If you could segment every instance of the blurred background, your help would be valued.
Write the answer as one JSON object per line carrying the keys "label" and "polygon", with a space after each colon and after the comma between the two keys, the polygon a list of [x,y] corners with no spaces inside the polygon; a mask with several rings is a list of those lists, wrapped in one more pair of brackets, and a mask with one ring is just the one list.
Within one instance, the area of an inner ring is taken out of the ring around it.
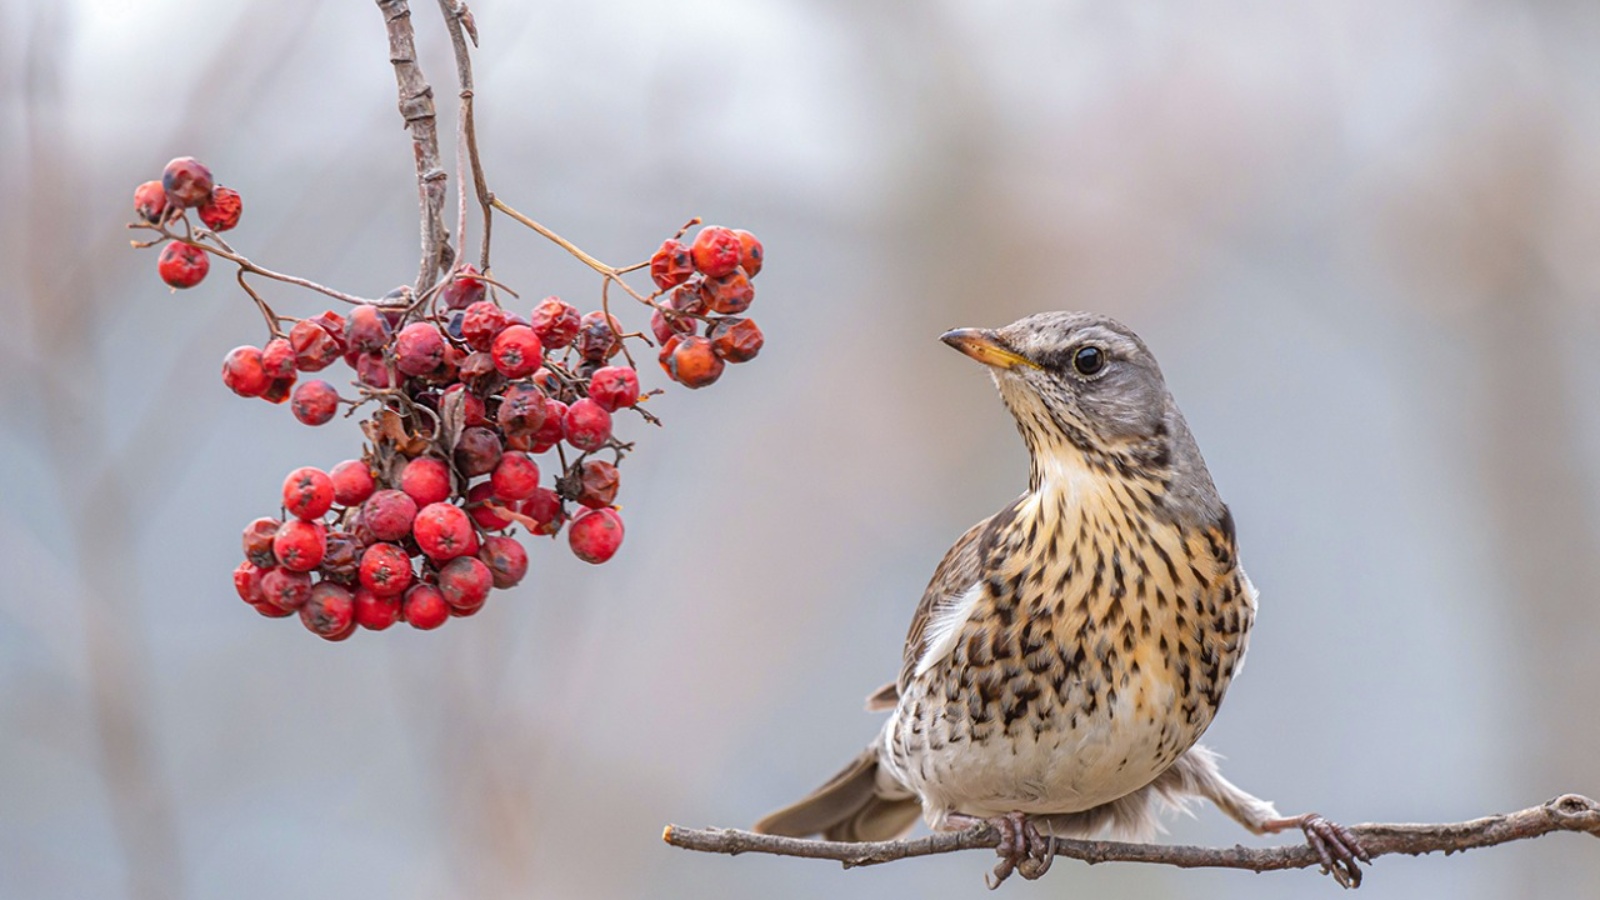
{"label": "blurred background", "polygon": [[[1234,515],[1262,605],[1249,665],[1207,737],[1234,780],[1292,812],[1315,809],[1339,821],[1447,821],[1534,805],[1566,790],[1600,795],[1600,353],[1600,7],[1593,3],[1325,0],[1294,4],[687,2],[478,3],[478,111],[491,188],[605,260],[640,260],[690,215],[755,230],[769,251],[753,313],[769,336],[761,358],[697,394],[675,389],[653,404],[666,428],[622,420],[641,448],[622,468],[628,542],[610,565],[587,567],[559,543],[537,542],[524,585],[437,633],[398,629],[333,645],[241,605],[230,584],[242,525],[274,510],[283,473],[356,455],[355,422],[305,429],[283,408],[232,397],[216,374],[227,348],[263,340],[259,318],[223,263],[201,287],[174,295],[155,276],[155,253],[127,249],[132,190],[176,155],[197,155],[245,199],[233,244],[260,263],[372,297],[415,277],[415,177],[378,9],[368,3],[0,0],[0,405],[0,896],[26,898],[979,896],[990,856],[973,852],[847,872],[828,862],[692,854],[661,843],[664,824],[742,826],[815,786],[877,733],[861,698],[896,673],[906,622],[947,544],[1026,486],[1025,454],[983,371],[936,340],[950,326],[1002,324],[1040,309],[1095,309],[1124,319],[1155,349]],[[1371,898],[1576,897],[1600,893],[1600,845],[1559,835],[1453,858],[1381,858],[1362,893]],[[1327,897],[1336,888],[1312,872],[1266,874],[1062,862],[1043,882],[1005,886],[1012,896]],[[593,309],[599,280],[551,245],[501,220],[494,271],[530,302],[551,292]],[[452,134],[452,63],[435,4],[413,2],[422,60]],[[1262,845],[1213,809],[1171,823],[1173,841]],[[282,313],[308,316],[327,306],[314,295],[257,281]]]}

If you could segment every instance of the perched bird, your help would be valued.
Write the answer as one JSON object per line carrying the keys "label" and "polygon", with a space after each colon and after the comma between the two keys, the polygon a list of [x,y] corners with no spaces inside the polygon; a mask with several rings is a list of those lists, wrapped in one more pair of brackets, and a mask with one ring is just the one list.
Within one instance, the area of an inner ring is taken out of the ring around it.
{"label": "perched bird", "polygon": [[1216,755],[1198,743],[1244,659],[1258,594],[1238,562],[1234,525],[1150,351],[1131,330],[1104,315],[1063,312],[1033,315],[998,330],[962,328],[943,334],[942,341],[987,366],[1029,450],[1031,469],[1028,491],[960,536],[938,566],[911,622],[898,679],[869,698],[869,709],[893,709],[880,737],[839,774],[804,799],[759,821],[758,832],[857,841],[893,839],[911,829],[919,814],[936,831],[989,824],[1002,835],[994,885],[1014,871],[1035,879],[1050,867],[1055,836],[1148,839],[1158,827],[1157,810],[1203,797],[1256,834],[1299,828],[1341,884],[1358,885],[1365,852],[1351,832],[1314,813],[1287,817],[1221,776]]}

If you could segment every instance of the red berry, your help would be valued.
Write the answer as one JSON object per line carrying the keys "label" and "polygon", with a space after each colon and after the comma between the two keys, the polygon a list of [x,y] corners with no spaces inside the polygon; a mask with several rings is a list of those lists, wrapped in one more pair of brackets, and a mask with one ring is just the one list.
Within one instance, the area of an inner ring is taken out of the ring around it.
{"label": "red berry", "polygon": [[247,561],[240,563],[233,572],[234,585],[240,598],[252,605],[265,602],[265,596],[262,586],[262,580],[265,570],[251,562]]}
{"label": "red berry", "polygon": [[619,485],[619,474],[615,465],[601,460],[588,459],[583,462],[579,470],[580,491],[576,499],[581,505],[596,509],[611,506],[617,494]]}
{"label": "red berry", "polygon": [[[486,482],[474,486],[468,490],[468,512],[479,527],[488,530],[502,530],[513,525],[513,520],[496,511],[490,504],[496,502],[491,483]],[[509,507],[515,504],[504,504]]]}
{"label": "red berry", "polygon": [[597,369],[591,377],[587,390],[588,397],[610,412],[622,407],[632,407],[637,403],[639,396],[639,385],[636,371],[630,367],[608,366]]}
{"label": "red berry", "polygon": [[374,593],[383,596],[393,596],[401,593],[413,582],[413,573],[409,557],[404,549],[394,543],[376,543],[369,547],[363,554],[359,572],[360,584]]}
{"label": "red berry", "polygon": [[694,263],[688,248],[676,239],[667,239],[650,259],[650,270],[652,279],[658,288],[664,291],[680,284],[689,278],[695,271]]}
{"label": "red berry", "polygon": [[354,366],[359,381],[369,387],[380,390],[390,388],[395,380],[387,358],[382,351],[358,352]]}
{"label": "red berry", "polygon": [[[723,372],[724,362],[715,353],[710,339],[702,336],[688,336],[668,343],[672,348],[664,363],[670,378],[692,389],[697,389],[714,383]],[[663,347],[663,352],[667,354],[667,347]]]}
{"label": "red berry", "polygon": [[334,502],[341,506],[352,507],[362,503],[371,496],[375,488],[375,483],[369,466],[362,460],[346,460],[336,465],[328,472],[334,487]]}
{"label": "red berry", "polygon": [[267,389],[261,394],[261,398],[271,403],[281,404],[289,397],[295,381],[294,377],[272,379],[269,383]]}
{"label": "red berry", "polygon": [[309,572],[321,566],[326,549],[326,528],[321,523],[292,519],[281,525],[273,541],[274,554],[280,562],[281,567],[297,572]]}
{"label": "red berry", "polygon": [[532,497],[522,503],[518,508],[519,513],[535,523],[530,529],[534,534],[545,535],[555,535],[567,519],[560,497],[554,490],[540,487]]}
{"label": "red berry", "polygon": [[501,439],[494,431],[486,427],[470,427],[463,430],[458,440],[454,453],[454,461],[459,471],[468,478],[490,474],[499,463],[503,450]]}
{"label": "red berry", "polygon": [[609,317],[601,311],[594,311],[584,315],[580,321],[580,328],[573,345],[578,352],[584,359],[594,362],[604,362],[617,354],[621,349],[621,328],[615,317]]}
{"label": "red berry", "polygon": [[294,614],[293,611],[281,609],[272,603],[264,602],[252,605],[255,610],[263,616],[271,618],[283,618]]}
{"label": "red berry", "polygon": [[713,351],[717,356],[731,363],[741,363],[755,358],[764,344],[764,337],[754,321],[746,318],[730,317],[718,320],[709,333]]}
{"label": "red berry", "polygon": [[149,181],[140,185],[136,190],[134,196],[135,213],[142,219],[152,224],[159,224],[165,216],[167,203],[164,189],[160,181]]}
{"label": "red berry", "polygon": [[482,606],[493,586],[493,574],[487,565],[474,556],[460,556],[449,561],[439,571],[438,586],[448,604],[456,611],[466,613],[474,612]]}
{"label": "red berry", "polygon": [[283,504],[292,515],[305,520],[320,519],[332,506],[334,499],[334,485],[329,475],[316,467],[303,467],[290,472],[283,484]]}
{"label": "red berry", "polygon": [[744,251],[739,238],[732,230],[718,226],[709,226],[701,230],[691,246],[691,256],[694,267],[709,278],[725,275],[737,268]]}
{"label": "red berry", "polygon": [[355,627],[355,608],[354,597],[348,589],[335,583],[323,581],[312,587],[307,603],[300,608],[300,617],[306,628],[319,636],[332,641],[342,640],[347,637]]}
{"label": "red berry", "polygon": [[526,550],[519,541],[511,537],[500,535],[484,538],[479,556],[491,573],[493,586],[502,589],[513,587],[521,581],[526,574],[528,566],[528,556]]}
{"label": "red berry", "polygon": [[270,569],[278,564],[272,548],[272,542],[281,524],[280,520],[269,518],[258,518],[245,527],[242,536],[243,553],[248,561],[263,569]]}
{"label": "red berry", "polygon": [[423,507],[418,513],[413,525],[413,534],[418,546],[427,556],[436,561],[450,560],[460,556],[477,553],[478,547],[477,537],[468,514],[458,506],[445,502],[435,502]]}
{"label": "red berry", "polygon": [[726,315],[742,313],[749,307],[754,298],[754,292],[747,275],[742,268],[737,268],[732,272],[719,277],[707,277],[703,290],[707,305],[715,312]]}
{"label": "red berry", "polygon": [[336,415],[339,397],[335,388],[327,382],[319,379],[300,384],[291,394],[291,408],[295,417],[304,424],[315,426],[325,424]]}
{"label": "red berry", "polygon": [[509,501],[518,501],[528,499],[537,490],[540,474],[538,464],[523,452],[505,452],[492,474],[490,483],[495,497]]}
{"label": "red berry", "polygon": [[488,301],[479,301],[468,306],[464,312],[461,325],[462,339],[474,350],[489,352],[497,335],[510,324],[510,315],[495,303]]}
{"label": "red berry", "polygon": [[414,322],[401,329],[396,337],[394,350],[396,365],[400,372],[412,376],[423,376],[435,371],[443,364],[446,353],[446,343],[443,335],[434,324],[426,322]]}
{"label": "red berry", "polygon": [[360,304],[351,310],[346,324],[344,338],[347,352],[368,353],[382,350],[390,339],[392,328],[387,318],[379,308],[370,304]]}
{"label": "red berry", "polygon": [[530,326],[535,330],[544,346],[553,349],[563,348],[571,344],[580,328],[580,317],[576,308],[555,296],[549,296],[534,307],[530,319]]}
{"label": "red berry", "polygon": [[570,445],[585,451],[594,451],[605,445],[611,434],[611,416],[603,406],[589,398],[582,398],[571,404],[564,417],[563,428],[565,438]]}
{"label": "red berry", "polygon": [[361,627],[376,631],[384,630],[394,624],[400,618],[401,598],[395,595],[381,596],[363,587],[357,587],[353,595],[354,620]]}
{"label": "red berry", "polygon": [[175,240],[168,243],[162,251],[158,260],[158,273],[164,282],[175,289],[185,289],[195,286],[204,279],[209,269],[209,255],[202,249]]}
{"label": "red berry", "polygon": [[652,331],[658,342],[663,344],[676,335],[694,334],[697,330],[697,323],[694,319],[661,309],[656,309],[651,316],[651,325]]}
{"label": "red berry", "polygon": [[[487,425],[485,402],[476,394],[468,390],[465,384],[457,383],[446,388],[441,399],[441,411],[448,409],[450,404],[460,402],[463,419],[462,424],[467,427]],[[459,395],[459,400],[453,399]]]}
{"label": "red berry", "polygon": [[419,457],[408,462],[402,470],[400,478],[400,489],[413,499],[419,508],[442,501],[449,497],[452,491],[451,475],[448,467],[442,460],[428,457]]}
{"label": "red berry", "polygon": [[670,296],[669,305],[672,310],[680,313],[698,315],[705,313],[706,307],[704,293],[705,277],[698,274],[672,292]]}
{"label": "red berry", "polygon": [[381,541],[398,541],[410,534],[418,507],[411,497],[399,490],[379,490],[374,493],[362,504],[361,518],[375,539]]}
{"label": "red berry", "polygon": [[474,303],[482,301],[486,294],[487,286],[480,276],[480,271],[470,264],[464,264],[458,268],[457,272],[440,291],[439,297],[448,309],[455,310],[464,309]]}
{"label": "red berry", "polygon": [[326,549],[319,570],[328,578],[341,583],[351,583],[356,581],[359,571],[360,558],[366,546],[349,532],[334,531],[327,534],[325,543]]}
{"label": "red berry", "polygon": [[242,211],[242,199],[239,193],[231,188],[216,186],[211,192],[210,199],[199,207],[198,214],[200,219],[213,233],[229,230],[237,225]]}
{"label": "red berry", "polygon": [[197,207],[202,205],[210,198],[213,188],[213,178],[208,168],[192,157],[181,157],[170,160],[163,173],[162,184],[169,204],[180,207]]}
{"label": "red berry", "polygon": [[741,243],[741,257],[739,265],[747,273],[748,277],[753,278],[761,271],[764,259],[764,250],[760,241],[748,231],[740,229],[734,229],[734,233],[739,239]]}
{"label": "red berry", "polygon": [[542,425],[534,436],[535,444],[542,445],[547,449],[560,441],[564,433],[564,419],[568,408],[566,404],[554,399],[547,398],[545,402],[546,417]]}
{"label": "red berry", "polygon": [[537,432],[543,425],[547,417],[546,397],[539,388],[531,384],[514,384],[507,387],[503,395],[496,417],[502,431],[508,435]]}
{"label": "red berry", "polygon": [[449,619],[450,609],[442,594],[436,587],[429,585],[419,585],[406,593],[402,609],[402,617],[412,626],[420,630],[430,630],[440,627]]}
{"label": "red berry", "polygon": [[291,571],[280,566],[263,573],[261,585],[267,603],[280,610],[293,611],[303,606],[309,597],[312,584],[310,575],[304,572]]}
{"label": "red berry", "polygon": [[542,346],[538,336],[530,326],[520,324],[507,326],[494,339],[491,352],[497,370],[506,377],[512,379],[526,378],[542,365]]}
{"label": "red berry", "polygon": [[622,542],[624,530],[621,518],[613,508],[584,510],[574,518],[568,530],[569,544],[574,553],[581,559],[592,564],[604,563],[616,553]]}
{"label": "red berry", "polygon": [[458,376],[461,383],[481,397],[492,396],[505,382],[505,377],[501,375],[490,352],[475,351],[464,358],[459,367]]}
{"label": "red berry", "polygon": [[295,379],[297,371],[294,352],[291,342],[284,338],[274,338],[267,343],[262,351],[262,360],[263,368],[268,377],[275,380],[282,379]]}
{"label": "red berry", "polygon": [[304,373],[320,371],[339,359],[343,352],[342,343],[327,328],[315,321],[307,319],[296,323],[290,330],[289,342],[293,351],[293,361],[296,368]]}
{"label": "red berry", "polygon": [[268,388],[273,380],[266,374],[262,364],[262,350],[252,346],[242,346],[233,349],[225,357],[222,368],[222,375],[225,385],[236,394],[246,397],[260,397]]}

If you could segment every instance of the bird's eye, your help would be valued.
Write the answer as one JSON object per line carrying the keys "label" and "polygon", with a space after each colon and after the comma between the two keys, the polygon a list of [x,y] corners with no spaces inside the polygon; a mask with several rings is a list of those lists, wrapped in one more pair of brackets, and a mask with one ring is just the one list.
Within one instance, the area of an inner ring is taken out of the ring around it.
{"label": "bird's eye", "polygon": [[1091,346],[1086,346],[1079,349],[1073,356],[1073,366],[1078,373],[1085,376],[1091,376],[1096,374],[1104,368],[1106,357],[1105,353],[1099,347]]}

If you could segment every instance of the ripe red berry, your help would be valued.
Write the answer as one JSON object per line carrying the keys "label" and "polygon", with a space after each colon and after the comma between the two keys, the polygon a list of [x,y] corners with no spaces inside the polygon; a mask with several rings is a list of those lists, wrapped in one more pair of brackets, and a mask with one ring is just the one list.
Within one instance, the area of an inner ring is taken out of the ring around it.
{"label": "ripe red berry", "polygon": [[513,587],[525,577],[528,566],[528,556],[526,550],[518,540],[504,535],[495,535],[483,539],[479,557],[491,572],[493,587],[503,589]]}
{"label": "ripe red berry", "polygon": [[344,340],[347,352],[368,353],[382,350],[388,342],[392,333],[392,327],[387,318],[379,308],[370,304],[360,304],[351,309],[345,328]]}
{"label": "ripe red berry", "polygon": [[512,379],[527,378],[542,364],[542,346],[538,336],[531,327],[524,325],[510,325],[501,331],[494,339],[491,352],[497,370],[506,377]]}
{"label": "ripe red berry", "polygon": [[222,368],[223,381],[228,388],[240,396],[249,397],[260,397],[268,388],[273,380],[266,374],[262,364],[262,350],[252,346],[241,346],[233,349],[225,357]]}
{"label": "ripe red berry", "polygon": [[658,342],[663,344],[676,335],[696,334],[698,323],[694,319],[661,309],[655,309],[650,317],[652,331]]}
{"label": "ripe red berry", "polygon": [[297,372],[294,352],[290,342],[284,338],[274,338],[267,343],[262,351],[262,362],[263,368],[268,377],[275,380],[282,379],[295,379]]}
{"label": "ripe red berry", "polygon": [[331,507],[334,499],[334,486],[331,478],[326,472],[314,467],[302,467],[290,472],[284,481],[282,490],[284,507],[293,515],[306,520],[320,519]]}
{"label": "ripe red berry", "polygon": [[527,500],[520,504],[517,511],[535,524],[529,528],[533,533],[540,535],[553,535],[559,532],[567,518],[559,495],[552,489],[541,487]]}
{"label": "ripe red berry", "polygon": [[320,523],[296,519],[292,519],[281,525],[273,541],[274,554],[278,559],[282,568],[298,572],[309,572],[321,566],[326,548],[326,527]]}
{"label": "ripe red berry", "polygon": [[310,575],[304,572],[291,571],[283,567],[278,567],[263,573],[261,585],[266,602],[280,610],[292,611],[301,607],[308,600],[312,584]]}
{"label": "ripe red berry", "polygon": [[158,273],[164,282],[176,289],[185,289],[195,286],[204,279],[209,269],[209,255],[202,249],[174,240],[165,245],[158,259]]}
{"label": "ripe red berry", "polygon": [[614,411],[619,408],[635,406],[639,398],[639,385],[636,371],[632,367],[607,366],[594,371],[587,389],[587,396],[609,412]]}
{"label": "ripe red berry", "polygon": [[726,315],[742,313],[749,307],[754,298],[754,292],[747,275],[742,268],[737,268],[732,272],[719,277],[707,277],[703,290],[707,304],[712,311]]}
{"label": "ripe red berry", "polygon": [[[568,408],[566,404],[548,397],[545,402],[546,416],[543,424],[534,436],[535,445],[547,449],[560,441],[564,434],[564,419]],[[542,452],[542,450],[537,450],[533,452]]]}
{"label": "ripe red berry", "polygon": [[465,309],[472,304],[483,300],[487,290],[487,285],[478,269],[469,263],[460,266],[453,277],[440,291],[439,297],[447,308],[453,310]]}
{"label": "ripe red berry", "polygon": [[574,341],[573,346],[583,358],[592,362],[604,362],[617,354],[621,349],[621,328],[615,317],[608,317],[603,311],[594,311],[584,315],[580,321],[580,329]]}
{"label": "ripe red berry", "polygon": [[412,626],[420,630],[432,630],[444,624],[449,619],[450,609],[441,592],[433,585],[419,585],[406,593],[402,609],[402,617]]}
{"label": "ripe red berry", "polygon": [[579,495],[575,498],[581,505],[594,509],[608,507],[613,504],[619,488],[619,475],[616,465],[601,460],[589,459],[583,462],[579,470]]}
{"label": "ripe red berry", "polygon": [[277,560],[273,552],[272,543],[281,524],[280,520],[272,518],[258,518],[245,527],[242,536],[242,544],[244,555],[248,561],[263,569],[268,569],[277,565]]}
{"label": "ripe red berry", "polygon": [[508,435],[524,432],[528,433],[537,432],[547,418],[546,397],[539,388],[531,384],[514,384],[507,387],[503,395],[496,417],[501,429]]}
{"label": "ripe red berry", "polygon": [[579,331],[581,320],[576,308],[555,296],[545,298],[534,307],[530,320],[530,325],[536,332],[546,348],[559,349],[570,345]]}
{"label": "ripe red berry", "polygon": [[300,372],[319,372],[339,359],[343,352],[341,341],[315,320],[306,319],[298,322],[291,328],[288,340],[292,349],[294,365]]}
{"label": "ripe red berry", "polygon": [[164,189],[160,181],[149,181],[140,185],[136,190],[134,196],[135,213],[142,219],[152,224],[159,224],[164,217],[167,205]]}
{"label": "ripe red berry", "polygon": [[695,268],[689,249],[676,239],[667,239],[653,255],[650,261],[651,276],[658,289],[665,291],[682,283],[694,274]]}
{"label": "ripe red berry", "polygon": [[462,339],[474,350],[487,352],[491,350],[495,339],[501,331],[510,324],[510,316],[506,311],[491,301],[479,301],[468,306],[464,311],[461,325]]}
{"label": "ripe red berry", "polygon": [[[714,383],[723,372],[725,362],[715,354],[710,339],[702,336],[688,336],[680,339],[675,338],[676,345],[667,356],[664,365],[672,379],[692,389],[697,389]],[[667,352],[667,348],[663,346],[663,353]]]}
{"label": "ripe red berry", "polygon": [[355,602],[351,591],[340,585],[324,581],[312,586],[307,603],[299,609],[301,620],[306,628],[319,636],[331,641],[344,640],[355,628]]}
{"label": "ripe red berry", "polygon": [[369,387],[380,390],[390,388],[395,380],[388,358],[380,351],[357,353],[354,365],[359,382]]}
{"label": "ripe red berry", "polygon": [[339,399],[336,389],[326,381],[318,379],[303,383],[295,388],[291,396],[291,408],[294,415],[302,423],[313,426],[324,424],[331,420],[336,413]]}
{"label": "ripe red berry", "polygon": [[717,356],[731,363],[741,363],[755,358],[764,344],[764,337],[754,321],[748,318],[728,317],[719,320],[709,333],[713,351]]}
{"label": "ripe red berry", "polygon": [[582,398],[571,404],[564,417],[563,428],[565,438],[570,445],[585,451],[592,451],[604,446],[611,435],[611,416],[603,406],[589,398]]}
{"label": "ripe red berry", "polygon": [[374,493],[362,504],[361,519],[371,532],[373,538],[379,541],[398,541],[410,534],[418,508],[410,496],[399,490],[379,490]]}
{"label": "ripe red berry", "polygon": [[394,595],[383,596],[376,594],[364,587],[357,587],[353,594],[354,620],[359,626],[374,631],[381,631],[391,626],[399,619],[401,610],[401,597]]}
{"label": "ripe red berry", "polygon": [[377,595],[392,596],[402,593],[414,581],[409,555],[397,544],[380,542],[372,545],[363,553],[359,574],[360,584]]}
{"label": "ripe red berry", "polygon": [[408,462],[402,470],[400,478],[400,489],[413,499],[419,508],[448,499],[452,491],[451,475],[448,466],[441,460],[429,457],[419,457]]}
{"label": "ripe red berry", "polygon": [[[487,530],[502,530],[513,525],[513,520],[496,511],[490,504],[497,503],[491,483],[486,482],[474,486],[468,490],[468,513],[480,528]],[[512,507],[516,504],[503,504],[507,507]]]}
{"label": "ripe red berry", "polygon": [[472,427],[463,429],[454,452],[454,460],[457,468],[465,477],[472,478],[491,473],[499,463],[503,450],[501,439],[494,431],[486,427]]}
{"label": "ripe red berry", "polygon": [[242,199],[239,193],[231,188],[216,186],[212,191],[209,200],[199,207],[198,216],[207,227],[214,232],[219,232],[229,230],[236,226],[240,218],[242,210]]}
{"label": "ripe red berry", "polygon": [[698,234],[691,247],[691,256],[694,267],[709,278],[725,275],[737,268],[744,251],[739,238],[731,229],[718,226],[707,226]]}
{"label": "ripe red berry", "polygon": [[202,205],[210,198],[213,188],[213,178],[208,168],[192,157],[181,157],[170,160],[163,173],[162,184],[169,203],[181,207],[197,207]]}
{"label": "ripe red berry", "polygon": [[520,501],[532,496],[538,485],[540,474],[538,464],[523,452],[505,452],[492,474],[490,483],[495,497],[509,501]]}
{"label": "ripe red berry", "polygon": [[430,558],[436,561],[448,560],[478,552],[478,541],[469,516],[463,509],[447,502],[435,502],[423,507],[418,513],[413,525],[413,533],[418,547]]}
{"label": "ripe red berry", "polygon": [[414,322],[401,329],[396,337],[394,350],[396,365],[400,372],[410,376],[422,376],[437,370],[445,360],[446,342],[438,327],[428,322]]}
{"label": "ripe red berry", "polygon": [[750,278],[754,278],[761,270],[764,259],[764,250],[760,241],[748,231],[740,229],[734,229],[734,233],[739,239],[741,243],[741,253],[740,266]]}
{"label": "ripe red berry", "polygon": [[[464,383],[457,383],[446,388],[441,399],[441,410],[446,410],[454,402],[460,402],[464,427],[488,425],[485,402],[477,394],[467,389]],[[460,400],[453,400],[457,395]]]}
{"label": "ripe red berry", "polygon": [[272,618],[283,618],[294,614],[293,611],[281,609],[272,603],[267,601],[256,604],[252,604],[253,608],[260,614],[265,617]]}
{"label": "ripe red berry", "polygon": [[265,596],[262,586],[262,578],[265,572],[262,568],[249,561],[244,561],[239,564],[234,571],[233,576],[234,585],[240,598],[252,605],[265,602]]}
{"label": "ripe red berry", "polygon": [[371,496],[375,488],[375,483],[368,464],[360,460],[346,460],[334,466],[328,473],[334,487],[334,500],[336,504],[346,507],[359,505]]}
{"label": "ripe red berry", "polygon": [[570,548],[579,558],[592,564],[604,563],[616,553],[622,543],[624,530],[620,515],[613,508],[589,509],[579,513],[573,520],[568,530]]}
{"label": "ripe red berry", "polygon": [[456,611],[464,613],[476,612],[483,604],[493,586],[493,574],[488,566],[474,556],[460,556],[449,561],[439,571],[438,586],[448,604]]}

